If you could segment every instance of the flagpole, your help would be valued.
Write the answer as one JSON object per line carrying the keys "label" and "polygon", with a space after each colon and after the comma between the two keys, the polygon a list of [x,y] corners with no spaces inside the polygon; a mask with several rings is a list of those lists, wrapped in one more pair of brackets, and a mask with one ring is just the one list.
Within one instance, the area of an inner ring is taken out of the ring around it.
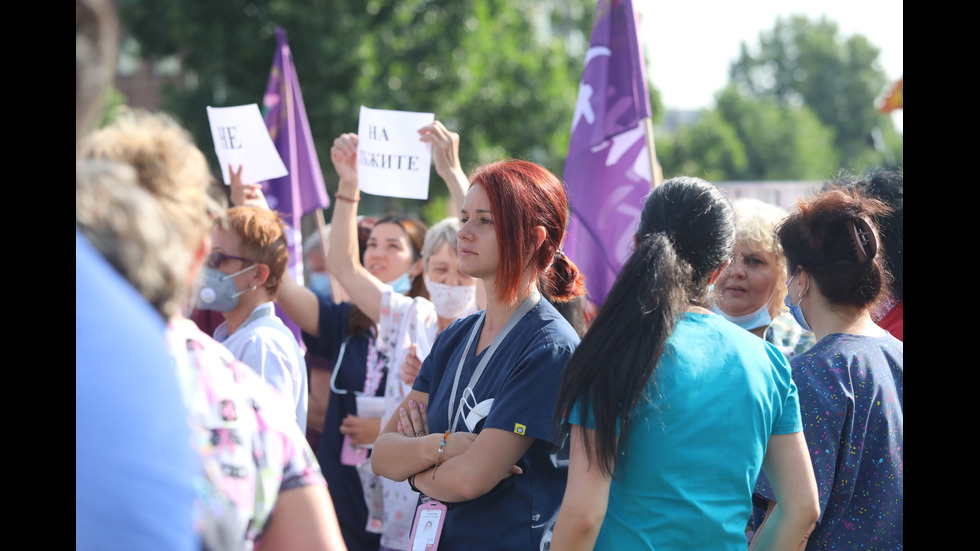
{"label": "flagpole", "polygon": [[324,219],[323,209],[319,208],[315,208],[314,215],[316,224],[316,228],[320,236],[320,247],[324,260],[324,262],[328,254],[328,247],[327,245],[329,237]]}
{"label": "flagpole", "polygon": [[649,156],[651,172],[651,189],[655,188],[662,182],[663,178],[662,170],[657,160],[654,142],[654,132],[653,128],[652,117],[646,117],[643,120],[644,122],[646,143]]}

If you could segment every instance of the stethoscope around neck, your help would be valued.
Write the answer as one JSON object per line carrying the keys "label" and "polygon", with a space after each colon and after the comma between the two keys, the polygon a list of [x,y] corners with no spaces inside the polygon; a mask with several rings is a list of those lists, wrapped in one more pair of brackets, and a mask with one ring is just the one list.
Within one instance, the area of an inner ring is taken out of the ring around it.
{"label": "stethoscope around neck", "polygon": [[[336,379],[344,360],[348,343],[353,336],[348,335],[344,340],[339,351],[337,360],[332,371],[330,386],[331,391],[337,394],[352,394],[356,396],[366,395],[364,391],[341,389],[335,385]],[[387,373],[387,365],[388,357],[379,351],[377,355],[376,361],[384,362],[383,371]]]}

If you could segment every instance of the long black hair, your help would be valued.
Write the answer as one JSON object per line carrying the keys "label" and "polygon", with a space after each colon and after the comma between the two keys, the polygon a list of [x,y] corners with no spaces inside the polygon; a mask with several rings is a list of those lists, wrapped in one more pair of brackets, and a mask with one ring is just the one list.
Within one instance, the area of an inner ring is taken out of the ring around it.
{"label": "long black hair", "polygon": [[612,474],[618,449],[624,449],[632,414],[657,364],[678,317],[690,305],[705,306],[709,277],[730,258],[735,241],[735,218],[730,202],[717,188],[698,178],[679,177],[668,180],[653,190],[645,202],[636,236],[636,249],[621,270],[602,308],[563,372],[555,419],[566,431],[568,415],[577,404],[576,421],[594,419],[595,450],[587,438],[584,448],[591,463],[594,459],[603,473]]}

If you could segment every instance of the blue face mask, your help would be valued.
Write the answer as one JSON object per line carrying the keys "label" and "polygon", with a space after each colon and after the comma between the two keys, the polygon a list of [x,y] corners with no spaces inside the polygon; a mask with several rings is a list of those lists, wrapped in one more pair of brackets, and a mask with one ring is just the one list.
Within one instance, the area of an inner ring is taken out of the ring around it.
{"label": "blue face mask", "polygon": [[394,291],[400,294],[404,294],[410,291],[411,287],[411,281],[407,272],[396,279],[386,283],[388,285],[393,286]]}
{"label": "blue face mask", "polygon": [[[800,298],[800,302],[795,305],[791,304],[789,292],[784,299],[784,303],[789,309],[791,314],[797,323],[806,331],[812,331],[812,330],[805,318],[800,305],[808,290],[808,284]],[[795,274],[794,274],[787,283],[787,288],[796,276]]]}
{"label": "blue face mask", "polygon": [[238,297],[255,288],[247,288],[239,292],[233,277],[252,269],[258,265],[254,265],[229,275],[217,270],[206,266],[202,267],[200,288],[197,294],[197,305],[200,310],[211,310],[221,312],[230,312],[238,306]]}
{"label": "blue face mask", "polygon": [[312,272],[310,279],[309,288],[322,299],[329,299],[332,295],[332,290],[330,276],[324,272]]}
{"label": "blue face mask", "polygon": [[729,321],[748,331],[761,327],[768,327],[772,322],[771,317],[768,311],[768,304],[763,304],[760,309],[747,315],[737,316],[731,316],[720,309],[716,304],[714,308],[715,313],[719,314]]}

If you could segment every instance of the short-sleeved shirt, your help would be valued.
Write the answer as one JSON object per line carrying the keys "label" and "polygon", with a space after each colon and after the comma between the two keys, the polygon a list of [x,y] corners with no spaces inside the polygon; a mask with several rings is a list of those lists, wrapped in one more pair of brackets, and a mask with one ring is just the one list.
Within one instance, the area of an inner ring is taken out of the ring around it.
{"label": "short-sleeved shirt", "polygon": [[307,485],[324,485],[324,480],[314,455],[295,421],[292,400],[282,395],[248,366],[236,360],[232,353],[203,332],[189,319],[171,321],[167,338],[182,385],[182,393],[189,410],[194,444],[203,458],[205,482],[199,490],[202,512],[202,532],[208,548],[250,549],[263,532],[272,516],[281,492]]}
{"label": "short-sleeved shirt", "polygon": [[76,496],[75,529],[76,551],[150,549],[187,550],[200,548],[200,539],[193,529],[194,517],[195,479],[200,470],[200,459],[190,445],[187,414],[164,339],[164,320],[102,257],[76,228],[75,424],[76,428],[75,473]]}
{"label": "short-sleeved shirt", "polygon": [[[821,515],[808,541],[807,549],[902,549],[903,543],[903,343],[891,335],[873,337],[832,333],[822,339],[808,351],[792,359],[793,376],[798,386],[805,433],[819,492]],[[774,497],[769,481],[762,475],[755,490],[761,506]]]}
{"label": "short-sleeved shirt", "polygon": [[306,429],[308,404],[308,377],[304,355],[296,339],[282,321],[274,314],[274,304],[269,301],[256,307],[246,321],[233,333],[229,335],[227,321],[215,328],[214,339],[225,346],[240,361],[249,366],[271,385],[288,398],[293,406],[297,424],[304,433]]}
{"label": "short-sleeved shirt", "polygon": [[[745,528],[751,512],[751,494],[771,435],[798,432],[802,429],[797,394],[788,362],[774,346],[716,315],[689,313],[679,319],[632,418],[624,452],[617,457],[606,515],[594,549],[721,550],[745,551]],[[591,419],[583,420],[578,405],[569,416],[574,423],[591,427]]]}
{"label": "short-sleeved shirt", "polygon": [[[567,462],[556,461],[556,435],[552,428],[561,371],[579,342],[577,334],[562,316],[542,298],[512,329],[496,350],[479,380],[465,395],[471,406],[493,399],[488,415],[470,428],[459,418],[452,430],[478,433],[489,427],[535,438],[534,442],[518,463],[524,474],[506,478],[486,494],[474,500],[451,504],[439,546],[448,549],[486,549],[491,541],[492,548],[538,550],[550,536],[564,492],[567,475]],[[474,357],[477,340],[465,351],[470,332],[481,318],[476,314],[456,321],[439,335],[412,388],[429,395],[427,413],[430,432],[443,432],[449,427],[448,410],[454,378],[462,355],[467,354],[454,402],[454,410],[458,407],[471,376],[486,350]]]}

